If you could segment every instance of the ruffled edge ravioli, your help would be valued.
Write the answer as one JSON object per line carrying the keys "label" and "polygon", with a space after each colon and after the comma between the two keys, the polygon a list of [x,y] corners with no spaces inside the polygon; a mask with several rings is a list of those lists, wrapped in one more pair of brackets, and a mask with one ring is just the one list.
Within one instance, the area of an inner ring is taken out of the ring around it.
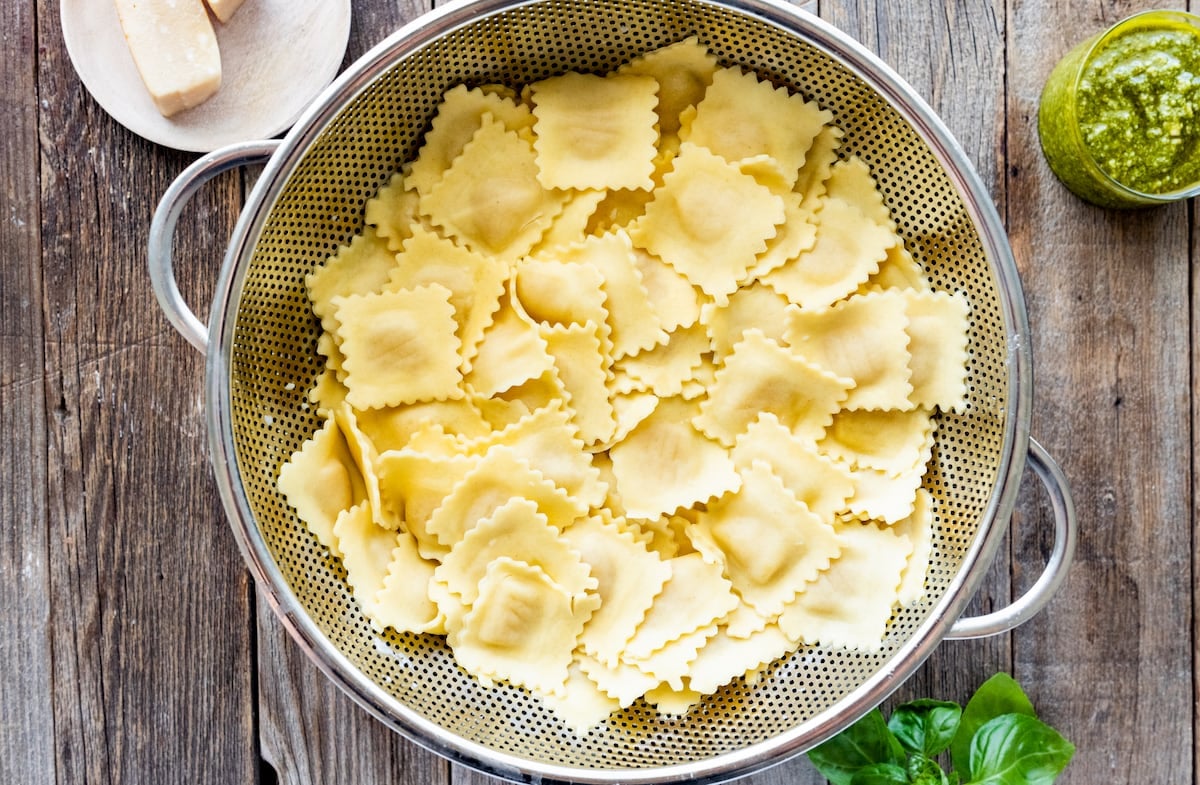
{"label": "ruffled edge ravioli", "polygon": [[417,156],[411,164],[408,175],[403,182],[405,189],[422,196],[428,194],[444,175],[482,126],[485,114],[509,129],[518,133],[532,127],[534,121],[530,108],[502,91],[477,88],[469,89],[464,85],[457,85],[445,93]]}
{"label": "ruffled edge ravioli", "polygon": [[850,467],[840,460],[831,457],[820,449],[814,440],[799,437],[775,415],[769,412],[763,412],[738,436],[731,453],[739,470],[752,466],[755,461],[764,461],[796,499],[823,520],[831,520],[844,508],[855,491],[855,485]]}
{"label": "ruffled edge ravioli", "polygon": [[395,253],[387,241],[372,228],[368,226],[347,245],[341,247],[328,259],[324,265],[306,276],[305,282],[313,310],[328,333],[336,333],[338,322],[335,317],[335,298],[378,291],[388,280],[397,262]]}
{"label": "ruffled edge ravioli", "polygon": [[706,502],[712,498],[740,487],[741,479],[727,451],[691,424],[697,415],[696,406],[680,398],[660,399],[652,413],[638,424],[625,439],[609,450],[617,487],[627,514],[648,519]]}
{"label": "ruffled edge ravioli", "polygon": [[834,645],[860,651],[879,651],[898,598],[903,572],[913,549],[912,541],[886,527],[867,522],[843,524],[835,529],[842,548],[839,556],[817,579],[807,586],[779,616],[778,623],[788,638],[801,643]]}
{"label": "ruffled edge ravioli", "polygon": [[707,558],[722,565],[726,576],[742,599],[764,616],[775,616],[839,555],[841,547],[832,525],[816,516],[785,487],[766,462],[756,460],[740,470],[742,485],[738,491],[724,496],[707,506],[691,529],[693,542]]}
{"label": "ruffled edge ravioli", "polygon": [[817,232],[813,246],[796,257],[766,274],[762,280],[802,308],[819,308],[829,306],[853,292],[879,270],[889,251],[898,241],[895,231],[869,221],[862,211],[854,205],[837,198],[822,198],[813,218],[817,225]]}
{"label": "ruffled edge ravioli", "polygon": [[707,148],[728,161],[737,162],[759,155],[767,156],[773,168],[786,182],[789,188],[794,185],[810,148],[822,128],[833,119],[832,114],[798,95],[764,81],[752,73],[732,68],[722,68],[715,72],[708,88],[683,136],[684,140]]}
{"label": "ruffled edge ravioli", "polygon": [[374,408],[461,396],[460,347],[450,290],[439,283],[412,289],[333,298],[346,374],[347,400],[357,408]]}
{"label": "ruffled edge ravioli", "polygon": [[363,228],[303,280],[321,331],[315,345],[325,362],[306,398],[321,425],[279,468],[278,488],[315,540],[343,565],[348,592],[375,630],[445,635],[458,663],[485,685],[508,683],[532,691],[573,731],[581,735],[640,698],[666,716],[681,716],[734,678],[756,683],[774,660],[812,645],[878,651],[896,610],[923,601],[935,552],[937,499],[924,485],[941,413],[967,407],[971,302],[965,294],[934,290],[922,264],[905,247],[881,183],[820,106],[742,69],[724,68],[694,36],[643,55],[608,74],[561,73],[523,88],[460,85],[447,90],[417,154],[365,201]]}
{"label": "ruffled edge ravioli", "polygon": [[502,680],[544,694],[563,694],[577,638],[586,620],[576,606],[573,596],[549,577],[540,567],[506,557],[500,557],[488,564],[479,586],[479,596],[459,624],[449,629],[449,641],[460,664],[486,685]]}
{"label": "ruffled edge ravioli", "polygon": [[913,389],[910,380],[912,370],[905,297],[900,293],[889,291],[852,296],[827,308],[818,310],[793,309],[789,315],[786,339],[793,350],[817,365],[854,382],[844,403],[844,408],[880,410],[913,408],[910,398]]}
{"label": "ruffled edge ravioli", "polygon": [[364,223],[385,241],[390,250],[398,251],[403,243],[421,223],[419,208],[419,194],[414,190],[410,190],[404,174],[398,172],[393,174],[391,180],[379,190],[376,195],[367,200],[364,210]]}
{"label": "ruffled edge ravioli", "polygon": [[658,83],[658,100],[655,108],[660,133],[668,136],[677,134],[680,129],[682,113],[702,100],[718,69],[717,59],[694,36],[640,56],[617,69],[620,74],[642,74],[654,77]]}
{"label": "ruffled edge ravioli", "polygon": [[396,290],[410,289],[433,283],[448,287],[457,325],[456,331],[464,364],[470,360],[500,304],[510,272],[507,264],[497,259],[480,254],[458,245],[423,227],[417,227],[402,243],[388,278],[388,288]]}
{"label": "ruffled edge ravioli", "polygon": [[817,438],[822,435],[855,386],[854,379],[840,376],[808,360],[765,336],[760,329],[746,331],[741,341],[734,345],[723,367],[717,371],[715,383],[694,421],[698,428],[717,442],[732,448],[738,435],[763,411],[773,414],[800,438]]}
{"label": "ruffled edge ravioli", "polygon": [[664,260],[710,297],[724,298],[735,291],[760,253],[764,251],[785,217],[783,200],[719,156],[696,144],[684,143],[672,171],[664,177],[663,187],[656,191],[644,214],[631,230],[634,243]]}
{"label": "ruffled edge ravioli", "polygon": [[420,200],[421,209],[433,223],[473,250],[507,259],[520,258],[535,245],[563,208],[566,200],[564,192],[542,186],[532,142],[485,114],[481,125],[443,176]]}
{"label": "ruffled edge ravioli", "polygon": [[534,108],[538,178],[547,188],[570,189],[651,189],[657,133],[655,126],[658,83],[653,77],[630,74],[613,74],[606,76],[569,72],[532,84],[530,90]]}
{"label": "ruffled edge ravioli", "polygon": [[607,522],[596,516],[590,516],[574,523],[563,532],[563,537],[591,568],[592,575],[596,580],[600,603],[583,630],[578,643],[586,653],[609,666],[615,665],[672,573],[670,567],[653,551],[614,522]]}
{"label": "ruffled edge ravioli", "polygon": [[338,516],[344,511],[366,500],[365,485],[344,438],[334,419],[330,417],[324,424],[280,469],[277,487],[320,543],[329,548],[334,555],[340,558],[342,554],[337,545],[334,529]]}

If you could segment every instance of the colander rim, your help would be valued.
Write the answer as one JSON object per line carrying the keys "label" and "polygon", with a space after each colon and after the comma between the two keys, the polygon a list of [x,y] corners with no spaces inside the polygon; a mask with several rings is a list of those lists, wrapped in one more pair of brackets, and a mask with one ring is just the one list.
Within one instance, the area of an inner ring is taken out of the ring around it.
{"label": "colander rim", "polygon": [[827,53],[886,98],[927,144],[953,181],[979,234],[998,288],[1007,342],[1008,400],[998,474],[977,535],[963,557],[963,565],[932,612],[888,661],[897,667],[879,671],[821,714],[763,742],[694,762],[649,768],[591,769],[541,762],[504,753],[450,733],[403,705],[358,670],[319,629],[287,583],[255,521],[241,477],[234,441],[230,382],[236,317],[249,264],[271,209],[301,160],[331,121],[391,65],[439,37],[485,17],[554,0],[455,0],[399,28],[355,62],[321,94],[298,120],[262,172],[236,224],[222,266],[210,315],[205,390],[210,457],[221,499],[241,553],[269,605],[312,662],[359,705],[402,736],[454,762],[509,780],[582,783],[714,782],[750,774],[799,755],[853,722],[896,690],[937,647],[975,593],[1002,540],[1024,472],[1031,414],[1032,371],[1026,340],[1028,321],[1016,264],[1002,221],[975,169],[943,121],[899,74],[856,40],[811,13],[778,0],[687,0],[694,4],[732,10],[778,28]]}

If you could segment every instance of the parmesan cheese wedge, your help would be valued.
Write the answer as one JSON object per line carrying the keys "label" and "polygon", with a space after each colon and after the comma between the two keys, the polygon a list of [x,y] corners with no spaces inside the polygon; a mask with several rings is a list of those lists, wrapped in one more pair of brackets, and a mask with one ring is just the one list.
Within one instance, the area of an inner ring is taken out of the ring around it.
{"label": "parmesan cheese wedge", "polygon": [[203,0],[115,0],[123,31],[139,73],[160,113],[167,117],[202,103],[217,91],[221,82],[221,62],[216,36]]}
{"label": "parmesan cheese wedge", "polygon": [[223,23],[227,23],[242,4],[245,0],[205,0],[209,8],[216,17]]}

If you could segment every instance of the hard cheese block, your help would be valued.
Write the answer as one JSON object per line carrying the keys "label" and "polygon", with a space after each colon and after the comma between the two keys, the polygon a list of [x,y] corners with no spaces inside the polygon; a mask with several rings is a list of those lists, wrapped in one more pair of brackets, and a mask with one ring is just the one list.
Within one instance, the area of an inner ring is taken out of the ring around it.
{"label": "hard cheese block", "polygon": [[228,22],[229,20],[243,3],[245,0],[206,0],[208,7],[217,18],[223,23]]}
{"label": "hard cheese block", "polygon": [[122,27],[132,55],[141,77],[160,112],[168,117],[199,104],[214,94],[221,84],[221,62],[216,36],[203,0],[115,0]]}

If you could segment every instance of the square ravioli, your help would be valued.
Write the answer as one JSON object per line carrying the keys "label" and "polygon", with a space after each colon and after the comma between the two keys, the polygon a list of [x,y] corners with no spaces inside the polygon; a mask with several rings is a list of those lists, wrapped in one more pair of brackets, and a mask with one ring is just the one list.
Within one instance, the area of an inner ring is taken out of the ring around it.
{"label": "square ravioli", "polygon": [[655,78],[658,83],[658,100],[656,108],[660,133],[667,135],[677,134],[680,128],[680,117],[684,110],[694,106],[702,100],[718,69],[717,59],[694,36],[645,54],[620,67],[617,73],[646,75]]}
{"label": "square ravioli", "polygon": [[531,141],[485,114],[482,124],[438,182],[420,200],[421,211],[437,226],[473,250],[507,259],[516,259],[527,253],[540,239],[564,207],[566,196],[565,192],[542,186]]}
{"label": "square ravioli", "polygon": [[625,439],[610,449],[617,489],[627,512],[633,516],[650,519],[707,501],[739,487],[741,482],[727,450],[692,425],[697,407],[679,397],[659,401],[653,413],[636,426]]}
{"label": "square ravioli", "polygon": [[437,185],[484,123],[485,115],[515,133],[531,129],[534,120],[529,107],[500,91],[477,88],[469,89],[464,85],[458,85],[445,93],[418,154],[411,164],[404,187],[420,196],[426,195]]}
{"label": "square ravioli", "polygon": [[461,397],[460,347],[450,290],[440,284],[431,284],[417,289],[333,298],[335,314],[340,324],[341,346],[346,374],[347,399],[354,407],[365,409],[424,401]]}
{"label": "square ravioli", "polygon": [[621,654],[637,630],[671,575],[671,569],[655,552],[618,525],[591,515],[576,522],[563,531],[562,536],[591,568],[591,575],[596,581],[600,604],[586,623],[578,643],[587,654],[610,666],[619,662]]}
{"label": "square ravioli", "polygon": [[334,535],[334,527],[338,517],[343,511],[366,500],[365,484],[343,436],[334,419],[330,416],[318,431],[301,446],[280,469],[277,485],[280,491],[321,544],[327,547],[337,556],[342,556]]}
{"label": "square ravioli", "polygon": [[752,466],[755,461],[763,461],[797,499],[822,520],[833,520],[837,513],[845,509],[847,501],[855,492],[855,484],[849,467],[818,449],[817,442],[810,438],[799,438],[773,414],[765,411],[738,436],[731,454],[739,470]]}
{"label": "square ravioli", "polygon": [[747,331],[742,340],[734,345],[722,368],[717,371],[715,381],[694,422],[698,429],[727,447],[732,447],[737,437],[762,411],[772,414],[799,438],[815,439],[820,437],[843,405],[855,382],[824,369],[765,336],[760,329]]}
{"label": "square ravioli", "polygon": [[704,146],[731,163],[761,155],[767,157],[771,167],[786,181],[788,189],[794,185],[807,153],[821,129],[832,120],[832,114],[798,95],[759,79],[752,73],[725,67],[715,73],[703,99],[697,104],[695,114],[682,137],[684,141]]}
{"label": "square ravioli", "polygon": [[701,511],[692,531],[694,544],[707,559],[723,565],[724,573],[741,599],[765,617],[774,617],[839,555],[841,546],[832,524],[820,519],[791,493],[765,462],[756,461],[741,470],[742,483],[739,490],[721,497]]}
{"label": "square ravioli", "polygon": [[908,326],[905,297],[895,291],[853,296],[828,308],[817,310],[794,309],[789,314],[786,339],[794,351],[817,365],[854,382],[844,405],[848,409],[911,409],[910,395],[912,391]]}
{"label": "square ravioli", "polygon": [[501,261],[472,251],[456,244],[423,227],[417,227],[401,245],[389,274],[388,290],[413,289],[433,282],[450,289],[450,300],[458,326],[456,332],[461,344],[460,350],[465,362],[472,357],[486,327],[491,324],[509,276],[509,267]]}
{"label": "square ravioli", "polygon": [[549,189],[651,189],[658,133],[655,127],[658,84],[653,77],[628,74],[597,75],[570,72],[531,84],[538,171],[539,180]]}
{"label": "square ravioli", "polygon": [[367,200],[364,210],[364,223],[374,231],[387,245],[390,250],[398,252],[404,240],[411,236],[416,227],[421,225],[419,209],[419,195],[416,191],[407,189],[405,177],[402,173],[395,173],[376,195]]}
{"label": "square ravioli", "polygon": [[549,578],[572,595],[582,595],[596,588],[597,583],[591,576],[589,567],[542,512],[534,501],[519,497],[514,497],[481,521],[456,542],[434,571],[432,578],[439,588],[430,587],[430,593],[448,616],[456,615],[450,603],[460,604],[468,608],[478,599],[481,582],[485,576],[488,565],[504,555],[541,568]]}
{"label": "square ravioli", "polygon": [[320,268],[306,276],[306,285],[313,309],[326,331],[336,332],[338,324],[334,315],[335,308],[334,298],[379,292],[388,282],[391,272],[396,265],[396,256],[386,240],[368,226],[347,245],[341,247]]}
{"label": "square ravioli", "polygon": [[601,280],[611,344],[612,359],[617,360],[627,355],[650,349],[666,340],[666,335],[644,285],[631,240],[624,230],[617,230],[598,237],[591,237],[565,251],[562,258],[575,263],[594,267]]}
{"label": "square ravioli", "polygon": [[563,693],[574,654],[575,642],[587,618],[573,596],[555,582],[539,567],[507,557],[499,557],[487,565],[485,576],[480,582],[478,599],[463,616],[460,623],[449,629],[449,641],[460,663],[485,684],[504,681],[545,694],[555,695]]}
{"label": "square ravioli", "polygon": [[858,207],[836,198],[823,198],[812,216],[818,227],[812,247],[791,260],[765,274],[762,280],[795,304],[806,309],[827,307],[852,293],[878,271],[888,252],[898,241],[896,235],[889,229],[869,221]]}
{"label": "square ravioli", "polygon": [[693,144],[684,144],[672,170],[630,232],[635,244],[662,259],[711,297],[724,298],[736,290],[785,218],[784,201],[758,182],[706,148]]}
{"label": "square ravioli", "polygon": [[838,558],[779,615],[778,622],[782,630],[792,639],[808,644],[824,643],[862,651],[878,651],[896,602],[904,570],[913,548],[911,541],[889,529],[868,522],[840,525],[836,531],[843,548]]}
{"label": "square ravioli", "polygon": [[515,306],[511,297],[505,295],[500,301],[491,324],[487,325],[473,357],[468,361],[465,382],[472,392],[487,397],[497,395],[541,376],[553,367],[553,358],[548,352],[548,347],[535,324]]}

